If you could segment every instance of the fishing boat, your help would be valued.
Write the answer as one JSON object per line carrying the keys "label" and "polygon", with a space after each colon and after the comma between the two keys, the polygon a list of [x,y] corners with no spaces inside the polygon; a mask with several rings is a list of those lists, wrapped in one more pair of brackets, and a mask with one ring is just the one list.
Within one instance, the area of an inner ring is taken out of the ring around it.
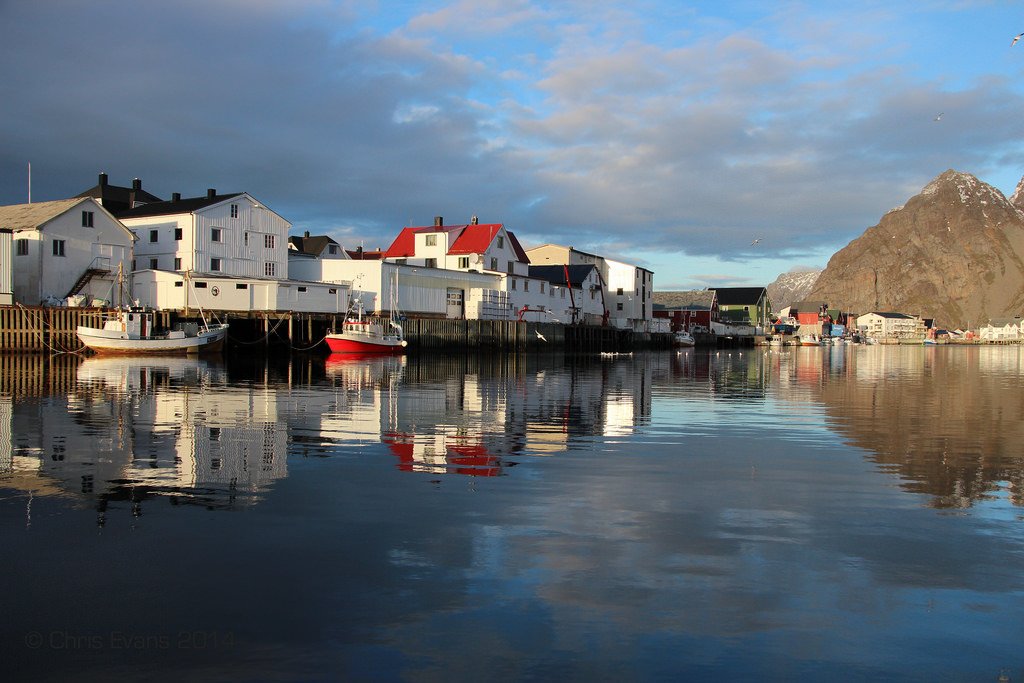
{"label": "fishing boat", "polygon": [[695,339],[688,331],[680,330],[673,334],[673,345],[676,347],[691,347],[695,346]]}
{"label": "fishing boat", "polygon": [[358,305],[355,315],[345,318],[341,331],[328,333],[325,337],[325,341],[332,353],[386,354],[403,353],[407,344],[402,327],[392,319],[382,320],[364,317],[361,305]]}
{"label": "fishing boat", "polygon": [[822,343],[819,337],[815,334],[802,334],[798,336],[798,338],[801,346],[821,346]]}
{"label": "fishing boat", "polygon": [[[156,324],[154,311],[150,308],[139,306],[137,301],[132,305],[119,304],[113,315],[104,320],[102,327],[78,326],[76,330],[77,337],[84,346],[99,354],[142,355],[191,355],[221,351],[228,332],[228,324],[210,324],[200,308],[200,322],[180,322],[170,329],[159,329]],[[124,271],[119,267],[118,282],[122,289],[119,293],[119,301],[124,299]],[[186,293],[190,273],[185,272]],[[186,297],[186,310],[189,303]]]}
{"label": "fishing boat", "polygon": [[158,330],[155,325],[154,313],[150,308],[130,307],[117,310],[114,316],[105,320],[102,328],[78,326],[76,332],[82,344],[98,354],[152,355],[188,355],[218,351],[222,350],[228,329],[228,324],[208,324],[204,319],[201,323],[193,322],[178,323],[172,330]]}

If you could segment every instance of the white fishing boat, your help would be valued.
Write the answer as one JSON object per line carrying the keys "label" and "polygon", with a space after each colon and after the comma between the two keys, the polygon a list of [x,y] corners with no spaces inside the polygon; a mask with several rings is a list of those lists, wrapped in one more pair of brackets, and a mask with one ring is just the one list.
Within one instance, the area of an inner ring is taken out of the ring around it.
{"label": "white fishing boat", "polygon": [[[180,322],[170,329],[158,329],[154,312],[151,308],[135,306],[118,306],[111,316],[104,320],[102,327],[78,326],[75,333],[84,346],[99,354],[144,355],[192,355],[222,350],[228,329],[228,324],[210,324],[201,310],[199,322]],[[118,281],[122,288],[124,283],[123,272],[119,268]],[[189,283],[188,272],[185,276],[186,287]]]}
{"label": "white fishing boat", "polygon": [[673,334],[673,345],[676,347],[691,347],[695,346],[695,339],[690,333],[684,330],[680,330]]}
{"label": "white fishing boat", "polygon": [[170,330],[156,330],[153,310],[137,307],[117,310],[113,317],[106,319],[102,328],[78,326],[75,332],[83,345],[99,354],[155,355],[192,354],[220,351],[227,335],[228,325],[190,322],[180,323]]}

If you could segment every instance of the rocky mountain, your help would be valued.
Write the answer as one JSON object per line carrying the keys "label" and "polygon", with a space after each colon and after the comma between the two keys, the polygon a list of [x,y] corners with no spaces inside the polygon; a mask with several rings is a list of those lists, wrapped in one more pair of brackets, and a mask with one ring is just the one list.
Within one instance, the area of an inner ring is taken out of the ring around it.
{"label": "rocky mountain", "polygon": [[778,276],[767,288],[768,294],[772,304],[773,310],[778,311],[798,301],[805,300],[815,284],[822,270],[818,269],[795,269]]}
{"label": "rocky mountain", "polygon": [[872,311],[895,311],[935,318],[938,324],[950,327],[984,324],[990,319],[1024,314],[1024,178],[1011,199],[972,175],[947,169],[902,206],[888,212],[879,222],[834,255],[806,298],[827,300],[831,307],[860,313]]}

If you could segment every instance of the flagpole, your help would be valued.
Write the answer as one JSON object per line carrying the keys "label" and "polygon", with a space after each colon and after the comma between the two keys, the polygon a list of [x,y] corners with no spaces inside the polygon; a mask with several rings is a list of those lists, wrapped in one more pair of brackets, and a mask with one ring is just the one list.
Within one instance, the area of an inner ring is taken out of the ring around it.
{"label": "flagpole", "polygon": [[31,164],[32,163],[28,162],[28,203],[30,204],[32,203],[31,194]]}

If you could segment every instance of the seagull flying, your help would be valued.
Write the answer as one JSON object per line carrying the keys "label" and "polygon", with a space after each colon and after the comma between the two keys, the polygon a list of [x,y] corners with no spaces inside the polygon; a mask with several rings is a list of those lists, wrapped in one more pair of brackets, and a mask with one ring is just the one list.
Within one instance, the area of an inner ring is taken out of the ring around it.
{"label": "seagull flying", "polygon": [[761,238],[756,238],[751,242],[751,246],[757,245],[761,240]]}
{"label": "seagull flying", "polygon": [[535,330],[536,336],[541,340],[545,342],[547,341],[545,337],[539,331]]}
{"label": "seagull flying", "polygon": [[1012,39],[1011,43],[1011,47],[1023,37],[1024,37],[1024,33],[1020,33]]}
{"label": "seagull flying", "polygon": [[934,117],[934,121],[939,122],[942,116],[943,116],[943,112],[941,112],[936,116]]}

